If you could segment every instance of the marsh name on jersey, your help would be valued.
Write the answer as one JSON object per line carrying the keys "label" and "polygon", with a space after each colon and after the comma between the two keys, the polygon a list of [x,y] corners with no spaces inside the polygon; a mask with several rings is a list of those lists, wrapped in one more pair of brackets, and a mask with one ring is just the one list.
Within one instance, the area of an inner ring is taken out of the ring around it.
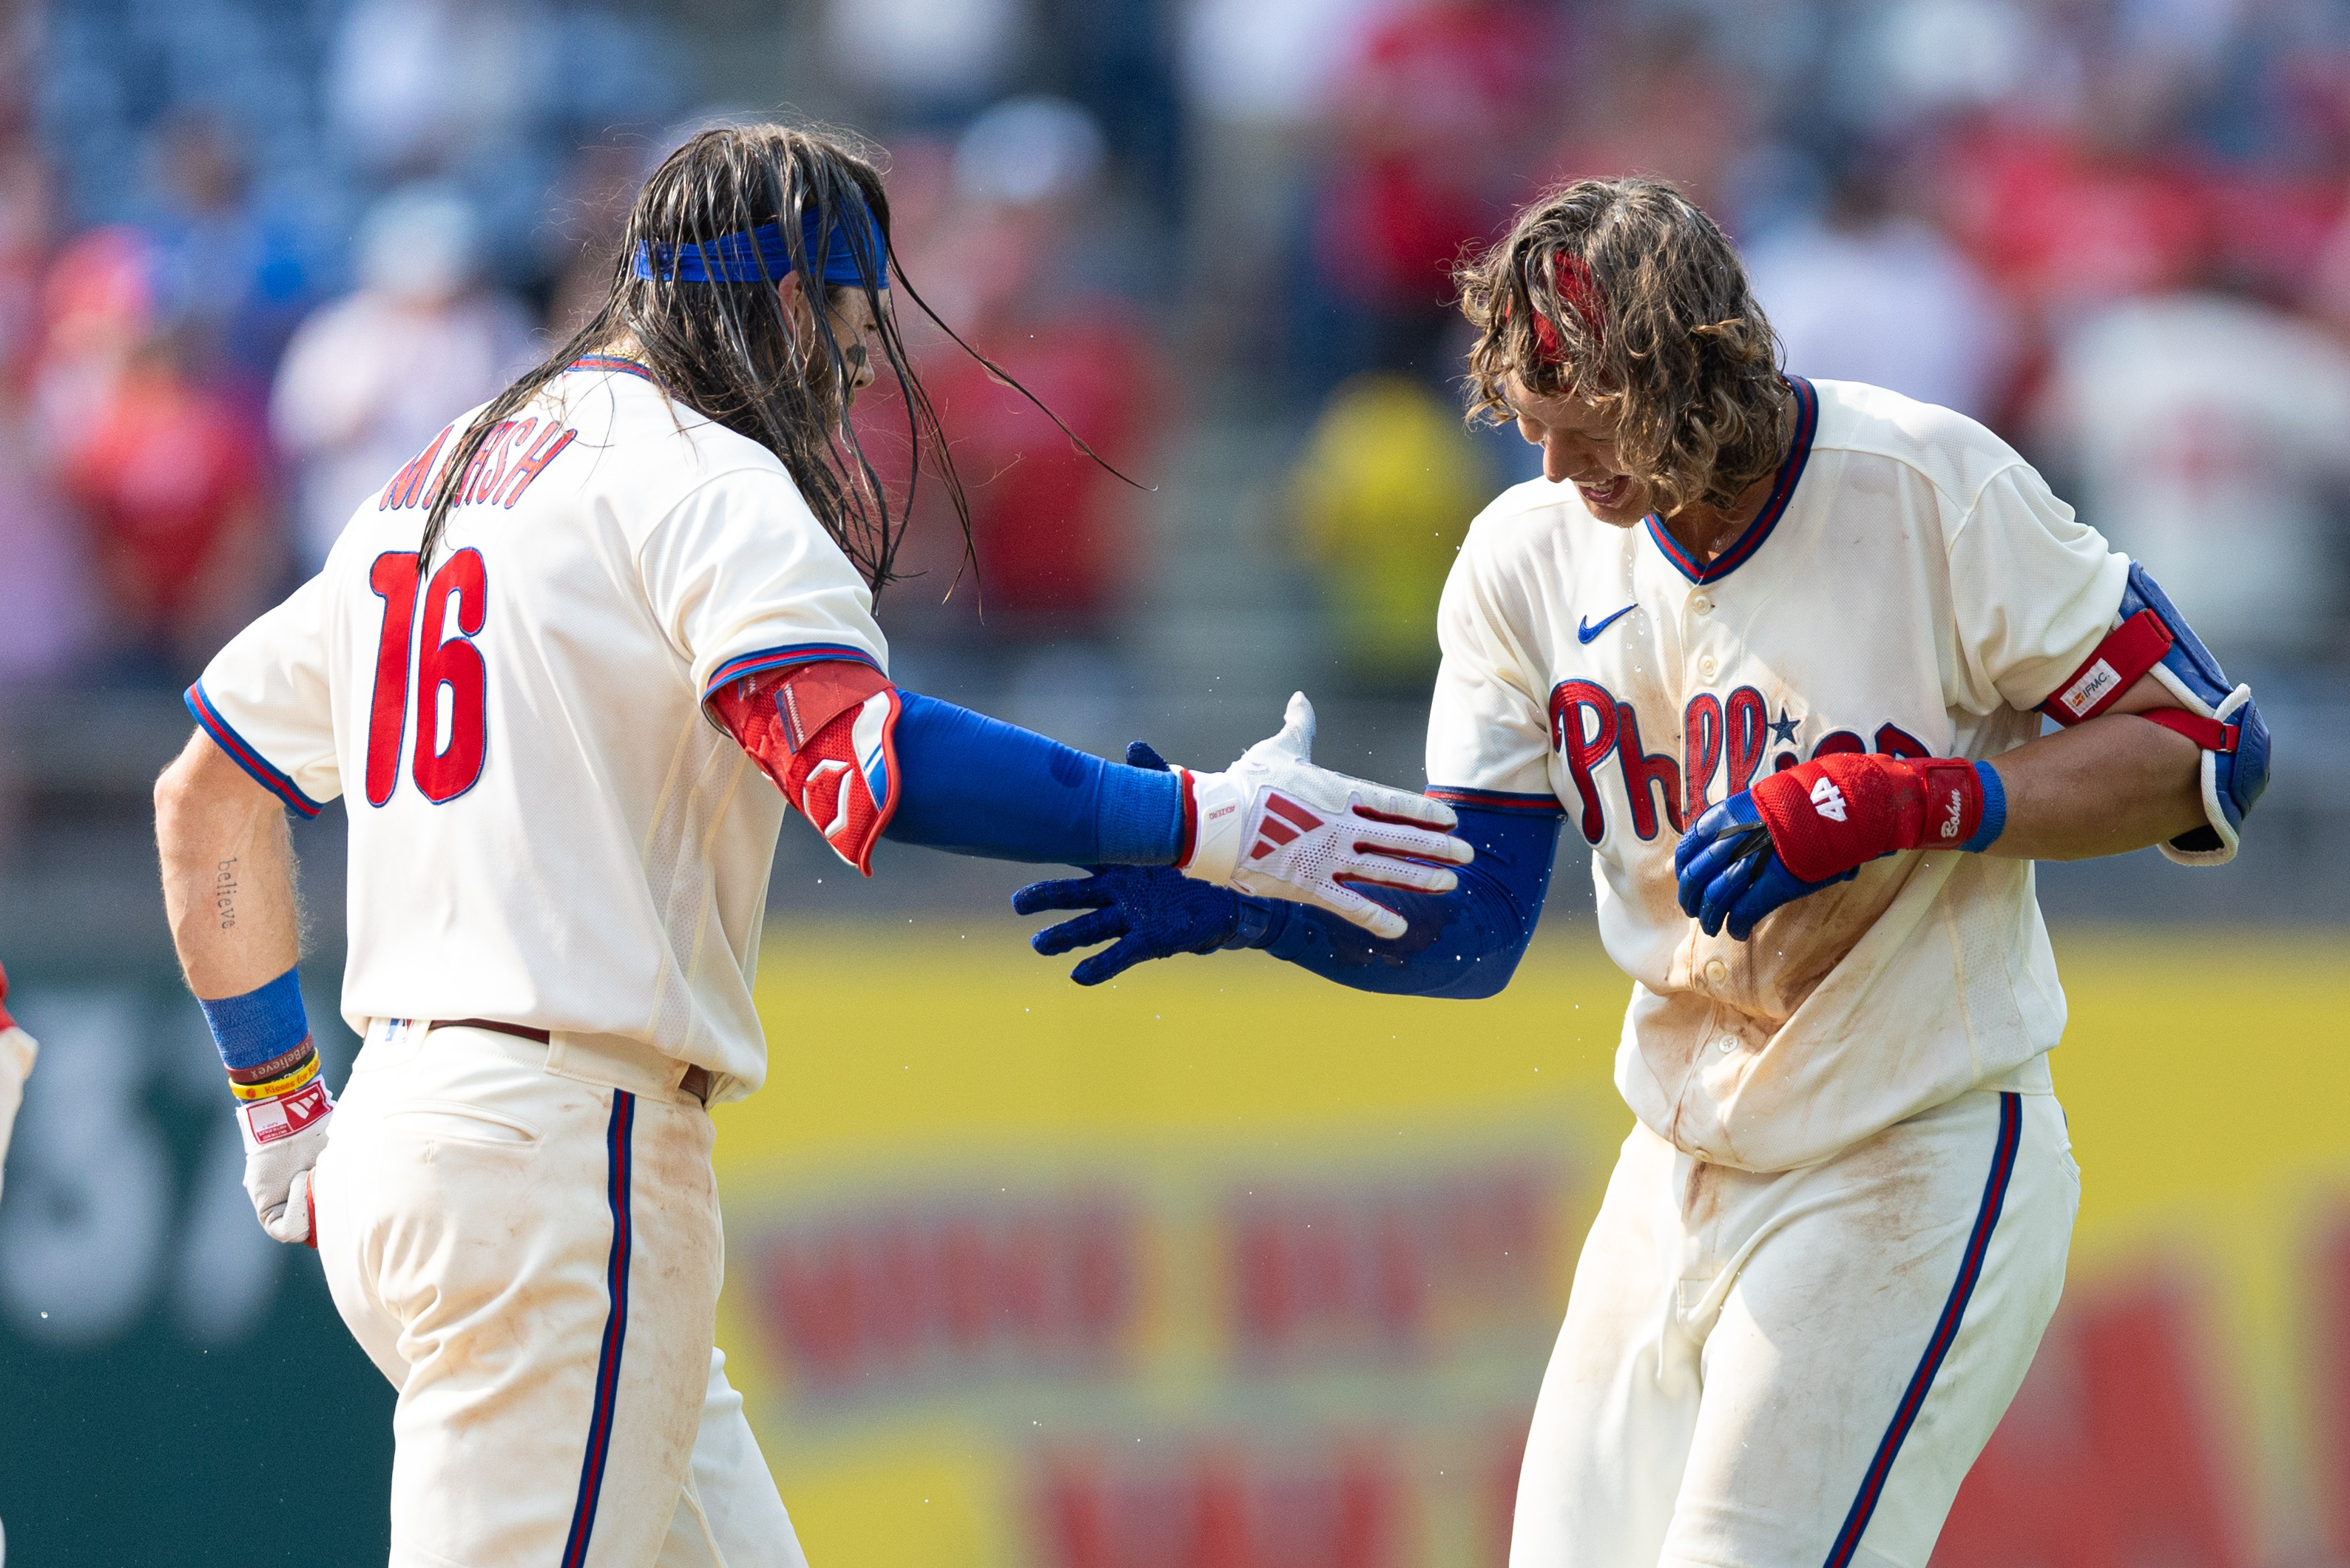
{"label": "marsh name on jersey", "polygon": [[556,1055],[644,1046],[719,1075],[719,1098],[747,1093],[764,1078],[764,1041],[750,992],[767,879],[785,804],[738,744],[703,712],[704,699],[733,676],[810,660],[847,659],[887,672],[887,651],[866,587],[770,451],[671,401],[640,366],[622,359],[582,358],[492,431],[458,476],[445,538],[421,582],[417,557],[432,496],[473,415],[461,418],[358,506],[320,573],[231,641],[188,695],[200,723],[256,779],[306,815],[349,790],[349,947],[342,1009],[356,1030],[376,1018],[493,1018],[550,1030]]}

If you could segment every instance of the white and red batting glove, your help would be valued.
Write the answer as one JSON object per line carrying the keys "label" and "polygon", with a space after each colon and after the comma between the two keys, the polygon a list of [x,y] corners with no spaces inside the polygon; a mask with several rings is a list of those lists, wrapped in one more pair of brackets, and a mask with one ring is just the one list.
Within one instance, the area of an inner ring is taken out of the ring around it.
{"label": "white and red batting glove", "polygon": [[269,1076],[230,1075],[236,1116],[246,1158],[244,1183],[265,1231],[276,1241],[317,1247],[312,1223],[312,1170],[327,1144],[334,1102],[320,1072],[320,1064],[312,1042],[307,1038],[288,1057],[253,1071]]}
{"label": "white and red batting glove", "polygon": [[1472,847],[1450,833],[1458,821],[1450,807],[1423,794],[1354,778],[1315,765],[1309,757],[1316,723],[1310,701],[1299,691],[1289,701],[1283,730],[1247,750],[1226,772],[1204,773],[1180,768],[1186,822],[1176,867],[1188,876],[1255,895],[1320,906],[1386,940],[1402,936],[1405,919],[1354,890],[1358,884],[1441,895],[1458,884],[1451,867],[1472,860]]}

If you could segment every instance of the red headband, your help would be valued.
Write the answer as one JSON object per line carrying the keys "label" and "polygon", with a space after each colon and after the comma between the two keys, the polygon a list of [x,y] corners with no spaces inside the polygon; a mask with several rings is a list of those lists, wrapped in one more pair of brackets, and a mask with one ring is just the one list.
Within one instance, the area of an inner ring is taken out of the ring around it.
{"label": "red headband", "polygon": [[[1562,300],[1575,311],[1597,348],[1604,342],[1603,324],[1606,299],[1586,261],[1565,254],[1553,254],[1553,284]],[[1533,327],[1544,359],[1554,366],[1565,363],[1565,347],[1555,325],[1538,309],[1534,312]]]}

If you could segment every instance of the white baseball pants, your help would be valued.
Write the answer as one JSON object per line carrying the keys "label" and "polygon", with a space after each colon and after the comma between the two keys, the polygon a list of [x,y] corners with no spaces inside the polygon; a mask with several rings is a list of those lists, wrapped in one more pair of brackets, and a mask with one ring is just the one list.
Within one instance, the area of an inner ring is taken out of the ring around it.
{"label": "white baseball pants", "polygon": [[1852,1563],[1923,1568],[1960,1484],[2017,1390],[2058,1301],[2080,1187],[2061,1110],[2052,1096],[1976,1091],[1887,1129],[1814,1167],[1760,1175],[1694,1160],[1642,1126],[1627,1140],[1578,1264],[1565,1324],[1542,1386],[1519,1482],[1511,1568],[1841,1568]]}
{"label": "white baseball pants", "polygon": [[355,1337],[398,1390],[391,1501],[392,1568],[806,1568],[793,1529],[712,1343],[723,1256],[707,1113],[657,1058],[631,1064],[624,1051],[577,1062],[525,1039],[467,1027],[432,1030],[379,1019],[354,1066],[314,1179],[317,1238],[332,1298]]}

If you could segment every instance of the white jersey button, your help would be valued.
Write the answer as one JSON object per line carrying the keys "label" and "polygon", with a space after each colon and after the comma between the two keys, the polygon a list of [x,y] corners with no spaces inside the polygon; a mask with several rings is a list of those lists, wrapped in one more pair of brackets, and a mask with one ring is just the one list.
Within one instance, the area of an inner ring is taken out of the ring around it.
{"label": "white jersey button", "polygon": [[1704,966],[1704,978],[1709,984],[1718,986],[1726,981],[1728,971],[1726,961],[1717,957],[1708,961]]}
{"label": "white jersey button", "polygon": [[1692,596],[1690,601],[1690,607],[1693,614],[1702,617],[1710,614],[1713,607],[1712,601],[1706,594],[1700,593]]}
{"label": "white jersey button", "polygon": [[1698,673],[1701,679],[1710,681],[1717,675],[1719,667],[1717,660],[1711,654],[1700,656],[1697,666]]}
{"label": "white jersey button", "polygon": [[1718,1050],[1724,1054],[1729,1054],[1735,1049],[1737,1043],[1735,1037],[1724,1036],[1718,1041],[1717,1045]]}

